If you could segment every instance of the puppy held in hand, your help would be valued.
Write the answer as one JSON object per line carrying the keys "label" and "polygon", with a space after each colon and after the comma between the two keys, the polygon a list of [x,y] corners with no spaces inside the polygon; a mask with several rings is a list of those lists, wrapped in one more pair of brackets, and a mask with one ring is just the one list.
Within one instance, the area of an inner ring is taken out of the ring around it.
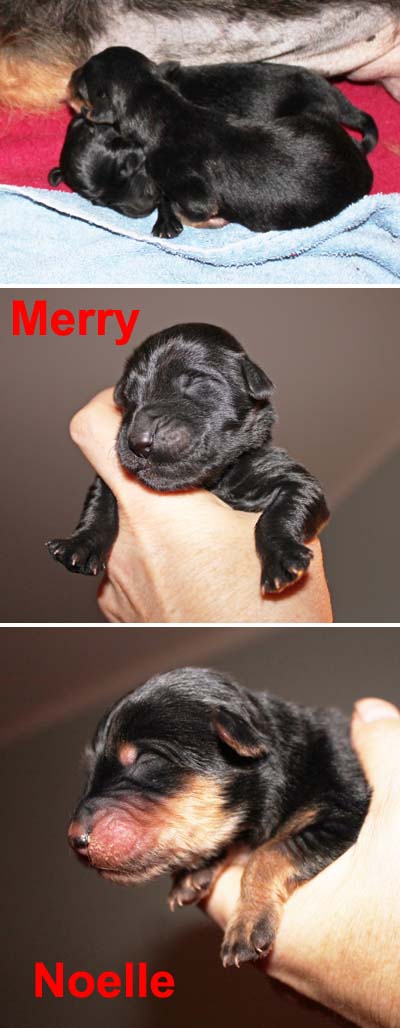
{"label": "puppy held in hand", "polygon": [[302,707],[265,693],[252,693],[239,687],[229,676],[207,669],[184,668],[158,675],[120,701],[103,717],[88,753],[88,780],[69,829],[69,841],[77,854],[105,878],[131,886],[169,871],[173,876],[170,907],[201,902],[210,892],[217,878],[233,859],[245,864],[239,900],[225,931],[221,956],[225,965],[257,960],[272,948],[286,900],[296,887],[315,876],[355,842],[369,805],[369,790],[350,742],[348,720],[339,710]]}
{"label": "puppy held in hand", "polygon": [[96,205],[103,205],[111,208],[128,217],[141,217],[150,214],[160,201],[160,194],[154,182],[147,173],[145,166],[145,156],[141,146],[122,138],[112,126],[104,125],[95,126],[80,115],[70,122],[61,154],[59,167],[53,168],[49,175],[49,183],[55,187],[62,181],[72,189]]}
{"label": "puppy held in hand", "polygon": [[88,118],[98,124],[112,124],[125,139],[134,138],[146,154],[146,169],[162,195],[153,232],[156,236],[175,237],[185,224],[202,225],[215,218],[228,222],[238,222],[255,232],[309,226],[330,218],[369,191],[372,183],[372,174],[360,144],[355,143],[334,119],[307,112],[277,117],[265,126],[229,118],[219,111],[193,103],[184,97],[158,66],[139,53],[123,47],[113,47],[92,58],[71,77],[72,103],[86,113]]}
{"label": "puppy held in hand", "polygon": [[[148,338],[129,358],[114,394],[116,403],[123,415],[117,441],[117,452],[123,468],[152,489],[163,492],[175,492],[197,487],[209,490],[232,507],[244,511],[262,512],[256,526],[255,541],[262,568],[261,586],[264,593],[277,593],[292,584],[306,572],[312,555],[305,543],[315,537],[328,518],[329,514],[321,486],[315,478],[283,450],[272,446],[272,432],[275,416],[271,398],[273,386],[263,370],[251,361],[237,340],[223,329],[211,325],[196,323],[173,326]],[[47,544],[51,555],[69,570],[93,575],[103,568],[118,531],[118,516],[115,496],[98,476],[89,490],[78,526],[70,538],[53,540]]]}

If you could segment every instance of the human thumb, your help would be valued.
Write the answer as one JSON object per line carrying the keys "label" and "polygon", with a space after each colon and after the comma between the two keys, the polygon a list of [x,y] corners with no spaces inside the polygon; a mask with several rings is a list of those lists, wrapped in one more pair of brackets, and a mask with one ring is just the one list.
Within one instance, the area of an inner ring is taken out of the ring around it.
{"label": "human thumb", "polygon": [[126,476],[118,460],[116,450],[116,438],[120,426],[121,416],[113,402],[113,392],[110,388],[97,395],[75,414],[70,424],[70,434],[73,440],[96,471],[115,494],[122,487]]}
{"label": "human thumb", "polygon": [[373,792],[375,802],[387,798],[389,794],[400,793],[400,713],[397,707],[390,703],[381,699],[372,697],[359,700],[355,705],[352,722],[352,742]]}

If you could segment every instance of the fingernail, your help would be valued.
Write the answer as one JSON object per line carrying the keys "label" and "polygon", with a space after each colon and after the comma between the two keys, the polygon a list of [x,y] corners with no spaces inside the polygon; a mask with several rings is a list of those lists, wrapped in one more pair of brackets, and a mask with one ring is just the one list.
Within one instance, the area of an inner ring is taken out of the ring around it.
{"label": "fingernail", "polygon": [[357,701],[355,705],[355,711],[361,721],[367,723],[381,720],[396,719],[400,719],[400,711],[392,704],[378,698],[368,698]]}

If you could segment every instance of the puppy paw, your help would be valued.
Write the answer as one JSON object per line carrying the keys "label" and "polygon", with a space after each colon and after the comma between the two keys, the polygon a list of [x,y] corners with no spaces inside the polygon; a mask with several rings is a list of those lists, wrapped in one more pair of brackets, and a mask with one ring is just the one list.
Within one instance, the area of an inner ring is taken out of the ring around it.
{"label": "puppy paw", "polygon": [[274,919],[266,913],[256,915],[235,917],[226,930],[221,950],[221,957],[224,967],[235,965],[239,968],[243,963],[256,961],[267,955],[275,939],[276,929]]}
{"label": "puppy paw", "polygon": [[168,901],[171,911],[175,910],[177,906],[181,906],[199,903],[203,899],[209,894],[215,875],[215,871],[211,868],[206,867],[199,870],[190,872],[178,878],[174,883],[169,895]]}
{"label": "puppy paw", "polygon": [[105,556],[94,547],[93,542],[88,536],[82,533],[67,539],[53,539],[46,543],[50,555],[57,561],[64,565],[65,568],[71,572],[95,576],[105,569]]}
{"label": "puppy paw", "polygon": [[165,238],[169,239],[177,237],[183,230],[183,226],[177,219],[171,218],[167,218],[159,216],[152,230],[153,236],[160,238]]}
{"label": "puppy paw", "polygon": [[264,594],[281,592],[301,578],[307,570],[313,556],[312,551],[307,547],[295,540],[290,539],[276,544],[273,549],[263,561],[263,565],[261,581],[261,589]]}

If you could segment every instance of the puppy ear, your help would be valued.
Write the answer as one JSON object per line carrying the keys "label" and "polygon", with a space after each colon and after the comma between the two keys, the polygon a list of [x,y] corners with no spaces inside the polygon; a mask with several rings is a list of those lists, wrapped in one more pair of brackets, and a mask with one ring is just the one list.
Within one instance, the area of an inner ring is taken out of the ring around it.
{"label": "puppy ear", "polygon": [[116,406],[120,408],[123,406],[125,376],[122,376],[115,386],[113,395],[113,399]]}
{"label": "puppy ear", "polygon": [[118,137],[112,144],[112,148],[116,155],[118,168],[118,173],[121,178],[129,178],[134,176],[138,172],[145,162],[146,157],[143,148],[138,145],[131,145],[126,143],[122,138]]}
{"label": "puppy ear", "polygon": [[157,65],[157,70],[162,77],[168,80],[173,79],[175,74],[179,69],[181,67],[180,62],[172,60],[167,60]]}
{"label": "puppy ear", "polygon": [[261,368],[252,361],[245,355],[242,366],[242,370],[249,394],[253,400],[261,404],[267,404],[274,389],[274,385]]}
{"label": "puppy ear", "polygon": [[63,180],[61,171],[60,167],[55,167],[51,169],[48,175],[48,181],[51,186],[58,186]]}
{"label": "puppy ear", "polygon": [[261,734],[251,723],[249,717],[231,711],[224,707],[220,707],[213,717],[213,726],[218,736],[223,743],[242,757],[255,758],[268,755],[268,748]]}

